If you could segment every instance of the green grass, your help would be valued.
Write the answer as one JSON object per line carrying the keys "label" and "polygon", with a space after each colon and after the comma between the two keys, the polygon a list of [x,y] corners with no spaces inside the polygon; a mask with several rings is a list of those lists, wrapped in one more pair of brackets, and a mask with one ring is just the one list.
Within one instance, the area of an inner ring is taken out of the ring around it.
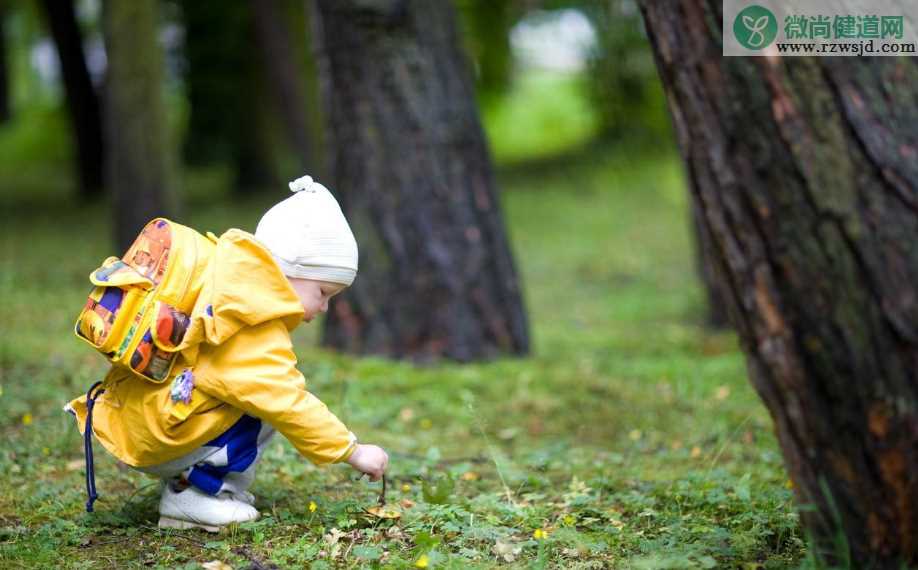
{"label": "green grass", "polygon": [[567,74],[552,72],[529,72],[516,78],[509,93],[488,103],[482,110],[483,120],[495,161],[500,164],[509,164],[524,161],[531,161],[553,156],[570,149],[585,145],[597,135],[599,130],[599,116],[589,101],[585,76],[581,74]]}
{"label": "green grass", "polygon": [[[78,205],[66,197],[67,181],[26,176],[8,179],[0,260],[0,494],[0,568],[63,567],[198,568],[203,561],[220,560],[241,569],[253,558],[286,567],[414,567],[423,556],[429,567],[680,568],[783,568],[801,563],[805,549],[769,417],[751,389],[734,335],[702,329],[701,293],[693,273],[683,184],[676,155],[660,151],[632,161],[609,149],[567,163],[501,179],[506,217],[524,282],[533,335],[533,356],[465,366],[449,364],[425,368],[374,358],[354,358],[315,349],[316,325],[302,326],[294,336],[309,385],[365,441],[383,444],[391,453],[389,500],[413,502],[397,524],[370,520],[362,510],[373,505],[380,486],[356,481],[346,467],[314,468],[279,437],[268,452],[253,489],[264,518],[217,535],[156,530],[157,487],[150,478],[122,469],[96,444],[97,476],[101,496],[94,515],[85,514],[80,437],[61,405],[104,373],[104,362],[72,338],[71,325],[88,289],[87,274],[110,251],[106,207]],[[180,219],[202,230],[252,228],[271,197],[241,204],[210,203],[199,190]],[[218,185],[218,178],[202,176],[194,183]]]}

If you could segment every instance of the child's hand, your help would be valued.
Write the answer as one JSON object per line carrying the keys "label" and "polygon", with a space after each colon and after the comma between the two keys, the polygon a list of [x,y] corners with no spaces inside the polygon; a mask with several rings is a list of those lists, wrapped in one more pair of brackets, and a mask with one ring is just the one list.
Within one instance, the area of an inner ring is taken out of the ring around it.
{"label": "child's hand", "polygon": [[369,475],[371,481],[379,481],[386,469],[388,464],[388,455],[383,449],[376,445],[358,444],[356,448],[350,457],[347,461],[353,468],[365,474]]}

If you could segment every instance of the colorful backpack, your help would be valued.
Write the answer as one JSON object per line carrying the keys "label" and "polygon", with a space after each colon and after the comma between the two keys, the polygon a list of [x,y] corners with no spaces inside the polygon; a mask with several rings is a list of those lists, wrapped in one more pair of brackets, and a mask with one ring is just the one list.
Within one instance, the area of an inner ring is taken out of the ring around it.
{"label": "colorful backpack", "polygon": [[190,321],[189,317],[197,299],[206,258],[212,253],[215,238],[204,236],[192,229],[163,218],[157,218],[148,223],[122,258],[110,257],[88,277],[94,286],[76,322],[75,334],[109,359],[114,365],[122,367],[149,381],[162,383],[169,377]]}
{"label": "colorful backpack", "polygon": [[[211,233],[206,237],[190,228],[162,218],[157,218],[148,223],[122,258],[110,257],[89,276],[94,287],[76,322],[74,334],[105,356],[116,366],[125,368],[140,378],[159,383],[167,379],[183,346],[184,337],[190,323],[190,315],[202,287],[206,266],[218,239]],[[96,399],[105,392],[100,381],[92,385],[87,393],[87,413],[83,436],[86,465],[87,512],[93,512],[93,503],[97,498],[92,447],[92,413]]]}

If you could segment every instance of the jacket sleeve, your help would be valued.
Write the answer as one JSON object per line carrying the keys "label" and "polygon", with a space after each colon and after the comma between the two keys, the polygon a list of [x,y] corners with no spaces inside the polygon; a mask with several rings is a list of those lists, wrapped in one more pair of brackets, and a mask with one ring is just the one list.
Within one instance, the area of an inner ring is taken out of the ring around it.
{"label": "jacket sleeve", "polygon": [[353,451],[357,441],[340,420],[317,398],[305,389],[305,379],[295,366],[296,360],[288,330],[280,319],[275,319],[258,325],[244,328],[219,345],[203,350],[194,371],[195,386],[231,405],[271,424],[293,444],[300,453],[316,464],[334,463],[346,460]]}

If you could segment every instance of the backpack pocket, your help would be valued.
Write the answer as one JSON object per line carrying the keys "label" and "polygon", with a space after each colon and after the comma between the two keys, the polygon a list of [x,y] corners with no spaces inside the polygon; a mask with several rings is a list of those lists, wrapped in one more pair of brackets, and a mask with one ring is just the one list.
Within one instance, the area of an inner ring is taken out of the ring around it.
{"label": "backpack pocket", "polygon": [[90,280],[95,286],[90,293],[87,301],[77,319],[74,331],[76,336],[111,358],[115,357],[119,344],[130,325],[138,307],[142,305],[152,284],[150,280],[137,272],[117,258],[111,257],[90,275]]}
{"label": "backpack pocket", "polygon": [[152,305],[152,310],[144,310],[144,320],[138,329],[143,332],[138,342],[131,347],[129,360],[125,363],[136,373],[155,382],[162,382],[168,378],[178,355],[178,350],[190,323],[190,318],[167,303],[156,300]]}

